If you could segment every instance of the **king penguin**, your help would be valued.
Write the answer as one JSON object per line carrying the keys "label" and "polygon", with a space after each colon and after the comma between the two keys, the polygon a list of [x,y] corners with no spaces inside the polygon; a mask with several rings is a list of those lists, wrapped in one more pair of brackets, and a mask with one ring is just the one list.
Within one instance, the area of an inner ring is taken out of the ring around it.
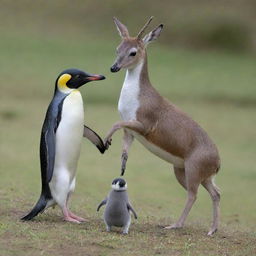
{"label": "king penguin", "polygon": [[34,208],[25,216],[21,220],[30,220],[50,206],[59,205],[62,210],[64,216],[64,220],[79,223],[85,220],[71,212],[68,207],[68,201],[70,194],[75,190],[77,164],[80,152],[82,137],[87,137],[92,143],[96,145],[100,152],[104,154],[105,147],[100,136],[88,127],[84,125],[84,115],[83,100],[78,88],[91,81],[106,79],[101,75],[92,75],[77,69],[67,69],[60,74],[57,79],[55,85],[55,89],[53,98],[47,110],[41,133],[40,150],[41,177],[42,185],[41,195]]}
{"label": "king penguin", "polygon": [[106,207],[104,213],[104,221],[106,225],[106,229],[108,232],[110,231],[112,226],[121,227],[123,227],[123,234],[128,234],[131,221],[131,217],[130,212],[132,212],[135,218],[136,219],[137,219],[137,215],[136,213],[129,202],[127,191],[127,184],[125,180],[121,178],[118,178],[114,179],[111,186],[112,188],[107,198],[104,199],[99,205],[97,209],[98,212],[102,206],[106,204]]}

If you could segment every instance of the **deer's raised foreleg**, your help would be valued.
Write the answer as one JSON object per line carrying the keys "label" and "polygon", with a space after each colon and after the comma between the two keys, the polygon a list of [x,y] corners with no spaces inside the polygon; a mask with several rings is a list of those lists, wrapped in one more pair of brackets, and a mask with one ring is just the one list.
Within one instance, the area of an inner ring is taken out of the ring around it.
{"label": "deer's raised foreleg", "polygon": [[118,130],[124,128],[129,129],[138,133],[143,134],[145,133],[144,125],[141,122],[137,121],[120,121],[116,123],[115,123],[110,130],[104,140],[104,143],[107,148],[111,143],[113,134]]}

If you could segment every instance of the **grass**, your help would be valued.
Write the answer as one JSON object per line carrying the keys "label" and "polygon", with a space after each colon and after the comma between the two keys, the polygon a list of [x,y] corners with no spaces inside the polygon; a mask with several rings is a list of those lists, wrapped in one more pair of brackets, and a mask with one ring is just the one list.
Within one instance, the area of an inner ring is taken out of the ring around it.
{"label": "grass", "polygon": [[[130,234],[125,237],[116,232],[107,234],[100,214],[96,214],[96,206],[105,196],[109,188],[110,181],[119,174],[120,133],[115,137],[113,146],[107,154],[102,156],[85,140],[78,168],[78,178],[76,192],[72,197],[71,208],[77,213],[88,218],[89,222],[79,225],[63,223],[59,209],[49,210],[32,222],[23,223],[18,220],[36,201],[40,191],[40,177],[38,167],[38,145],[40,125],[40,118],[34,108],[42,109],[46,105],[44,101],[33,100],[27,103],[30,107],[23,107],[19,116],[11,120],[2,120],[1,136],[1,188],[0,192],[1,206],[0,212],[1,218],[0,233],[1,255],[68,255],[72,254],[83,255],[159,255],[253,255],[255,251],[255,209],[253,193],[255,173],[248,167],[253,165],[253,149],[238,150],[238,146],[242,148],[241,139],[237,139],[237,134],[243,129],[246,135],[247,130],[242,128],[231,130],[237,119],[244,121],[243,116],[252,114],[246,109],[233,114],[227,123],[225,129],[230,133],[230,140],[224,141],[223,126],[215,123],[217,113],[222,112],[223,116],[230,115],[230,108],[222,105],[216,107],[209,104],[192,104],[180,103],[186,109],[190,108],[190,113],[203,124],[216,140],[221,152],[223,163],[222,168],[217,178],[217,182],[222,190],[222,221],[219,232],[212,238],[206,237],[206,232],[210,223],[211,207],[209,198],[205,190],[200,190],[197,203],[192,210],[184,230],[166,231],[160,227],[171,223],[178,217],[184,204],[186,195],[175,179],[169,165],[145,151],[142,146],[135,142],[132,149],[125,178],[128,182],[130,198],[139,215],[138,221],[133,221]],[[90,104],[86,109],[88,123],[103,135],[117,117],[114,106]],[[233,159],[239,157],[241,164]],[[249,140],[250,133],[243,140]],[[210,115],[212,121],[206,120]],[[255,124],[255,120],[249,123]],[[101,120],[105,123],[103,127]],[[103,118],[107,115],[108,119]]]}
{"label": "grass", "polygon": [[121,131],[116,135],[109,151],[101,156],[89,142],[84,141],[78,168],[77,185],[75,193],[72,197],[71,207],[74,212],[87,217],[89,221],[80,225],[63,223],[59,209],[50,209],[32,222],[22,223],[18,219],[33,206],[40,193],[40,179],[38,151],[40,131],[45,112],[51,97],[56,76],[62,69],[74,66],[95,73],[104,73],[107,77],[106,81],[91,83],[80,89],[84,97],[86,122],[103,137],[113,123],[119,119],[116,106],[124,74],[110,74],[109,68],[114,59],[114,49],[119,41],[89,40],[83,36],[66,41],[63,37],[44,36],[37,34],[28,36],[4,31],[0,44],[1,83],[0,106],[0,152],[1,156],[0,169],[1,178],[0,183],[0,255],[8,256],[15,255],[148,255],[252,255],[256,254],[255,203],[255,145],[254,141],[256,120],[255,111],[256,94],[255,83],[255,59],[251,56],[212,52],[197,52],[161,47],[157,44],[149,49],[149,63],[152,80],[158,90],[188,113],[204,127],[217,144],[222,158],[222,167],[216,179],[222,192],[221,207],[221,223],[219,232],[213,238],[205,237],[211,221],[211,204],[208,194],[200,188],[198,199],[191,212],[184,229],[175,231],[162,230],[162,226],[172,223],[177,219],[185,203],[186,193],[176,181],[171,166],[149,153],[136,141],[132,147],[125,177],[128,183],[130,199],[139,216],[138,222],[133,220],[130,235],[122,236],[118,232],[106,233],[100,214],[96,214],[96,207],[109,191],[111,181],[119,175],[121,142]]}

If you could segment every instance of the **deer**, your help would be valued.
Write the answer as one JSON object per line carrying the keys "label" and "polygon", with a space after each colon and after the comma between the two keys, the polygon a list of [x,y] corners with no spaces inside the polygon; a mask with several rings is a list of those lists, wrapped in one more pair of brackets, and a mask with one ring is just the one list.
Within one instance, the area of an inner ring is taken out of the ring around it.
{"label": "deer", "polygon": [[127,27],[114,17],[114,22],[122,40],[120,44],[117,48],[117,57],[114,63],[110,68],[111,72],[117,72],[122,69],[126,69],[126,74],[119,98],[118,107],[122,120],[115,123],[106,135],[104,142],[106,147],[112,143],[112,136],[118,130],[123,129],[124,133],[121,160],[121,176],[124,175],[128,158],[128,153],[134,138],[136,139],[151,152],[162,159],[173,165],[174,173],[178,182],[187,192],[187,200],[183,211],[178,221],[171,225],[163,228],[168,229],[175,229],[182,228],[189,213],[197,197],[198,188],[200,184],[207,190],[212,200],[213,214],[213,220],[208,235],[212,235],[218,230],[220,211],[220,192],[214,181],[214,179],[220,168],[220,157],[216,146],[201,126],[185,113],[165,98],[160,95],[152,85],[149,78],[147,60],[147,45],[158,38],[163,28],[163,23],[144,36],[142,36],[153,18],[152,16],[135,37],[130,37]]}

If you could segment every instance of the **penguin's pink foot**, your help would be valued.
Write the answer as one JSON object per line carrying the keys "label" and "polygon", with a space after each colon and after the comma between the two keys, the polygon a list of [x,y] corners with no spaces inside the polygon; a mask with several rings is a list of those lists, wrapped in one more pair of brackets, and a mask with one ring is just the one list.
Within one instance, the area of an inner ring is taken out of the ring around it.
{"label": "penguin's pink foot", "polygon": [[86,220],[82,218],[78,216],[77,216],[74,214],[65,206],[63,209],[64,220],[70,222],[76,223],[80,223]]}
{"label": "penguin's pink foot", "polygon": [[69,212],[69,217],[70,217],[80,222],[84,222],[87,221],[87,220],[83,218],[78,216],[71,212]]}
{"label": "penguin's pink foot", "polygon": [[76,219],[69,216],[64,216],[64,220],[68,222],[77,223],[82,223]]}

